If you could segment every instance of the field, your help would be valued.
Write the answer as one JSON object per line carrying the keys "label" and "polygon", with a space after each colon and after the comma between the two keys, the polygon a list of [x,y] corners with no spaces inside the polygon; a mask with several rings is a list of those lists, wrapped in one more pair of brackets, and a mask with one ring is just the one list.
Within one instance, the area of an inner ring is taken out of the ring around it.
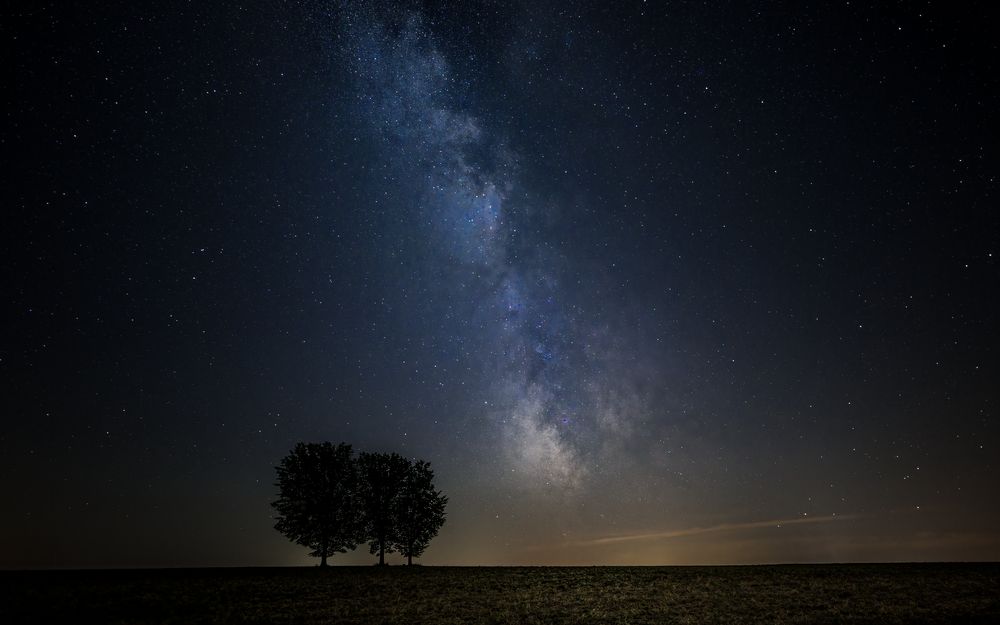
{"label": "field", "polygon": [[499,624],[570,623],[1000,623],[1000,564],[880,564],[876,565],[804,565],[733,567],[616,567],[570,568],[353,567],[309,568],[0,572],[0,623],[400,623]]}

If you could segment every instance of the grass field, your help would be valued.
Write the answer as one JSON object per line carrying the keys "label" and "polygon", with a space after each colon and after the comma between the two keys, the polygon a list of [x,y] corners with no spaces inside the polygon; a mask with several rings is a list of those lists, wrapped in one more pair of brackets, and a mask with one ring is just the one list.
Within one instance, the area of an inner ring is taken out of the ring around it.
{"label": "grass field", "polygon": [[803,565],[735,567],[602,567],[588,568],[332,567],[327,570],[313,568],[142,570],[41,572],[0,572],[0,623],[401,623],[502,624],[571,623],[1000,623],[1000,564],[881,564],[877,565]]}

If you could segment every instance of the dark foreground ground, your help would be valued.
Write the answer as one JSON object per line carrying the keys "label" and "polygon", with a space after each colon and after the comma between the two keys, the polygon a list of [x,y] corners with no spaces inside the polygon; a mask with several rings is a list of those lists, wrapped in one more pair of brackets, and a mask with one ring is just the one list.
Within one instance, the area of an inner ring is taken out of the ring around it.
{"label": "dark foreground ground", "polygon": [[42,622],[47,623],[482,623],[501,624],[566,623],[1000,623],[1000,564],[884,564],[880,565],[809,565],[730,567],[468,568],[451,567],[329,568],[212,569],[43,572],[0,572],[0,623]]}

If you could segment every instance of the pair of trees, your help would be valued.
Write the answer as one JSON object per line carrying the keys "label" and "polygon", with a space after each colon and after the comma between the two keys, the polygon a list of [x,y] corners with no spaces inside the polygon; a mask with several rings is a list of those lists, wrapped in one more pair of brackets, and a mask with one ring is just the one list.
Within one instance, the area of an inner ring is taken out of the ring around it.
{"label": "pair of trees", "polygon": [[356,459],[350,445],[325,443],[300,443],[276,466],[279,497],[272,505],[277,512],[275,528],[291,540],[310,549],[310,556],[321,558],[321,566],[327,566],[327,557],[355,549],[359,543],[368,543],[372,554],[378,554],[380,566],[385,564],[385,554],[397,551],[407,558],[408,564],[421,555],[444,523],[447,498],[434,488],[430,464],[421,460],[412,461],[394,453],[360,453]]}

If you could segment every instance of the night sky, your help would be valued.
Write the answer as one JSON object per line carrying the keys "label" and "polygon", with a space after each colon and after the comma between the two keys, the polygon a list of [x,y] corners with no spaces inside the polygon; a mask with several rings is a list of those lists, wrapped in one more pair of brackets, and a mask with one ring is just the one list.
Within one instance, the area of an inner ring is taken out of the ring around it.
{"label": "night sky", "polygon": [[[641,564],[1000,559],[1000,434],[998,140],[1000,97],[996,27],[973,5],[953,2],[855,3],[456,2],[428,3],[34,3],[12,10],[2,23],[8,72],[3,130],[3,331],[0,346],[0,568],[315,564],[273,528],[274,467],[296,442],[327,440],[429,460],[449,501],[448,521],[421,561],[428,564]],[[372,563],[365,548],[332,563]]]}

